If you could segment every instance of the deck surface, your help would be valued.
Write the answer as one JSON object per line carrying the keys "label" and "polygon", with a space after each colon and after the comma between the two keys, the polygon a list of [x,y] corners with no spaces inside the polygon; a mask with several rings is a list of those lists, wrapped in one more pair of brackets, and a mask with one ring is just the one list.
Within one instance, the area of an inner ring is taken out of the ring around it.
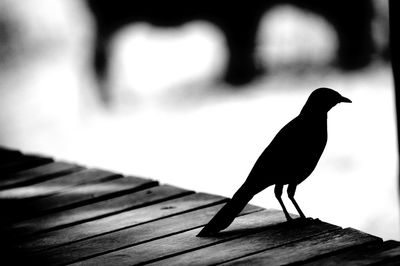
{"label": "deck surface", "polygon": [[194,192],[169,185],[160,184],[155,180],[123,175],[105,170],[89,168],[74,163],[58,161],[51,158],[4,148],[0,148],[0,207],[2,215],[0,221],[0,248],[2,255],[2,265],[154,265],[283,265],[291,264],[302,265],[395,265],[400,264],[400,243],[395,241],[383,241],[379,238],[351,228],[342,228],[316,219],[298,220],[288,223],[281,211],[248,205],[230,227],[215,237],[195,237],[201,229],[223,205],[227,199],[220,196]]}

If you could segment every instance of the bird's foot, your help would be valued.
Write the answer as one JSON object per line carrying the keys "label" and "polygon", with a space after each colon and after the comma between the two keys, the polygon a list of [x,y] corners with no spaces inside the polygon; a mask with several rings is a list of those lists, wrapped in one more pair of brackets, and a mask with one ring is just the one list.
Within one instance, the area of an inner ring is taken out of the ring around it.
{"label": "bird's foot", "polygon": [[285,213],[285,217],[287,221],[288,222],[294,221],[293,220],[293,219],[290,215]]}
{"label": "bird's foot", "polygon": [[295,220],[306,222],[309,221],[313,221],[314,219],[310,217],[307,217],[303,216],[305,217],[300,217]]}
{"label": "bird's foot", "polygon": [[303,224],[307,224],[313,221],[314,221],[314,219],[310,217],[299,217],[299,218],[288,220],[286,223],[290,226],[298,226]]}

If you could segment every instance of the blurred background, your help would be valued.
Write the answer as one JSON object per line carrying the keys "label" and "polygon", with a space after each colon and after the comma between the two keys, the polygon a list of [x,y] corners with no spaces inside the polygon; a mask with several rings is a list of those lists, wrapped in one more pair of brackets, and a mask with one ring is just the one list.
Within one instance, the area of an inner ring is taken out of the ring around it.
{"label": "blurred background", "polygon": [[[210,21],[196,18],[170,27],[155,25],[145,20],[129,23],[123,22],[107,44],[109,54],[106,76],[99,77],[93,62],[100,25],[85,0],[0,0],[0,145],[128,174],[151,178],[188,189],[218,194],[230,197],[243,182],[257,158],[282,126],[298,114],[310,93],[317,87],[331,87],[352,100],[353,104],[336,106],[328,115],[329,142],[315,172],[297,189],[296,198],[306,215],[345,227],[352,227],[388,239],[400,239],[398,195],[398,164],[393,81],[388,54],[388,19],[387,0],[372,0],[373,13],[368,18],[371,43],[359,42],[356,47],[369,53],[366,61],[354,66],[339,63],[341,34],[323,14],[279,2],[262,12],[254,40],[254,77],[236,82],[225,78],[232,60],[225,31]],[[271,187],[255,197],[251,203],[268,208],[280,208]],[[291,212],[296,212],[284,194],[284,199]]]}

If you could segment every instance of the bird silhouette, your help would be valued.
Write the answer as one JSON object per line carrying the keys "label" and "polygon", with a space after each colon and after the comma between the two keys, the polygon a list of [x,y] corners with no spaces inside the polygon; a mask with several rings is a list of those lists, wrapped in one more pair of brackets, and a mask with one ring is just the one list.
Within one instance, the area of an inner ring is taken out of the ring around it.
{"label": "bird silhouette", "polygon": [[294,197],[297,186],[309,176],[315,168],[323,152],[327,142],[327,114],[329,110],[337,104],[342,102],[351,103],[351,100],[328,88],[318,88],[312,92],[301,111],[299,115],[292,120],[281,129],[257,160],[244,183],[233,196],[224,206],[209,222],[201,231],[197,236],[211,236],[228,227],[246,205],[255,195],[271,185],[275,185],[274,193],[281,206],[284,213],[288,221],[292,220],[281,198],[283,186],[288,185],[287,191],[289,199],[291,200],[301,218],[306,218],[304,214],[301,210]]}

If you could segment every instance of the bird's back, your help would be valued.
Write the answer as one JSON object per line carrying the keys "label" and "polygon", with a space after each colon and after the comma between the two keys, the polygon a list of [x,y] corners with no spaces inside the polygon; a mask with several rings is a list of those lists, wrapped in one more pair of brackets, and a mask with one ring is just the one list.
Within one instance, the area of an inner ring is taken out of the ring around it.
{"label": "bird's back", "polygon": [[275,137],[270,144],[259,157],[248,177],[247,182],[254,183],[252,182],[262,183],[266,186],[273,184],[279,184],[300,183],[311,174],[318,162],[326,145],[327,139],[327,121],[326,117],[310,117],[299,115],[282,128]]}

